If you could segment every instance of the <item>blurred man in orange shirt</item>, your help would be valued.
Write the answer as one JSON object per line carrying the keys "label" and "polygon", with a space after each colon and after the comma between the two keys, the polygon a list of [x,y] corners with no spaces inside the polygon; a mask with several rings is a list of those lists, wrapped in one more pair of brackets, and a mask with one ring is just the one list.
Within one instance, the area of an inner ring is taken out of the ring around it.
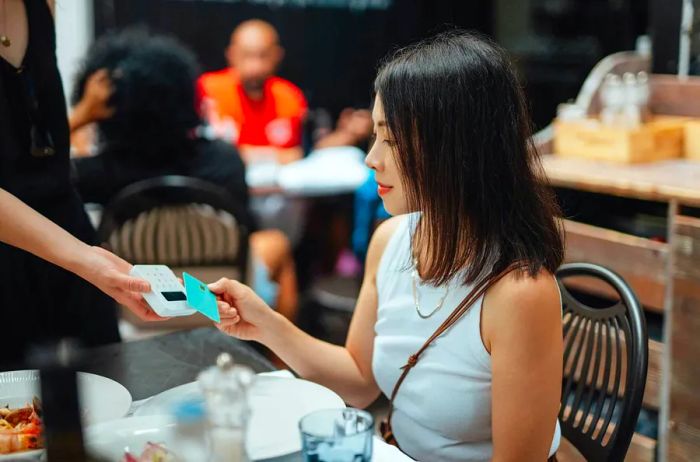
{"label": "blurred man in orange shirt", "polygon": [[284,55],[284,49],[280,46],[278,32],[269,23],[259,20],[250,20],[242,23],[233,31],[226,55],[230,68],[203,74],[198,81],[198,96],[202,115],[208,120],[219,136],[229,139],[237,145],[244,160],[249,161],[272,151],[280,164],[300,159],[303,155],[301,144],[302,125],[307,109],[307,103],[301,90],[290,82],[274,75]]}

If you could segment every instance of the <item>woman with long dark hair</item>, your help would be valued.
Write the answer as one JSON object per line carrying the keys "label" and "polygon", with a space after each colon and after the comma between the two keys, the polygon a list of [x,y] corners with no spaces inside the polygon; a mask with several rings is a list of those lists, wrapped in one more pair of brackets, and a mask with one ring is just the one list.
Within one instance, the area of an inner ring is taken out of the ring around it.
{"label": "woman with long dark hair", "polygon": [[373,112],[376,140],[365,161],[375,171],[380,197],[393,217],[377,228],[368,252],[365,277],[345,346],[334,346],[309,337],[266,308],[252,291],[236,281],[222,280],[210,286],[221,297],[222,330],[234,336],[264,342],[302,377],[335,389],[351,406],[366,407],[382,392],[391,398],[392,408],[382,434],[414,459],[436,461],[543,461],[554,456],[559,444],[558,414],[562,371],[561,301],[553,274],[562,261],[563,245],[556,204],[546,185],[530,138],[531,132],[524,95],[506,53],[487,39],[451,31],[396,52],[382,66],[375,81],[376,97]]}

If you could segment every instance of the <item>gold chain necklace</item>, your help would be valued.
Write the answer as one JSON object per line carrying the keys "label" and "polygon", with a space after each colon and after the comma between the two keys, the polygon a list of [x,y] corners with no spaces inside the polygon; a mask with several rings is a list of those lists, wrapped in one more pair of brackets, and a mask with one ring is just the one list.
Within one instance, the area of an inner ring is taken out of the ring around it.
{"label": "gold chain necklace", "polygon": [[414,258],[414,266],[412,272],[412,291],[415,308],[418,315],[423,319],[428,319],[436,313],[441,309],[449,292],[449,283],[446,288],[444,293],[436,306],[433,310],[426,314],[422,313],[420,309],[420,298],[418,293],[417,284],[417,280],[419,277],[417,267],[417,262]]}
{"label": "gold chain necklace", "polygon": [[[12,43],[9,37],[3,33],[0,36],[0,44],[1,44],[6,48],[10,47]],[[3,0],[3,31],[7,31],[7,21],[6,6],[7,0]]]}

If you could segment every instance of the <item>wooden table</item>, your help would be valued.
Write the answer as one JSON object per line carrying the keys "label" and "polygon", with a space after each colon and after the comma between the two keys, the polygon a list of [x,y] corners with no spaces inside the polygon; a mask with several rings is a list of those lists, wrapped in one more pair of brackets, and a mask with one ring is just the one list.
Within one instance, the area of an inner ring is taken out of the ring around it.
{"label": "wooden table", "polygon": [[[634,289],[645,308],[664,315],[663,342],[650,341],[649,371],[644,401],[645,407],[659,410],[659,461],[681,461],[700,460],[700,316],[700,219],[688,215],[688,207],[700,207],[700,163],[681,159],[647,164],[623,165],[544,154],[542,161],[551,186],[620,197],[667,204],[667,242],[661,242],[565,219],[567,238],[566,261],[589,261],[609,267],[622,275]],[[636,434],[626,460],[655,461],[656,441]],[[595,292],[600,290],[581,280],[579,288]]]}

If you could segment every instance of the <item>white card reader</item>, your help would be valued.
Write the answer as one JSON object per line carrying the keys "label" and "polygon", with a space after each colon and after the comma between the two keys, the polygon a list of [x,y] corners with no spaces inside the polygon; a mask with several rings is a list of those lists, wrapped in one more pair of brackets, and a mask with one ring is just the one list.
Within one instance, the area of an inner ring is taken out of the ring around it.
{"label": "white card reader", "polygon": [[191,308],[187,303],[187,299],[185,290],[183,286],[170,268],[164,265],[135,265],[129,273],[133,276],[147,280],[151,286],[151,292],[144,293],[143,297],[156,314],[162,317],[166,317],[187,316],[196,313],[196,310]]}

